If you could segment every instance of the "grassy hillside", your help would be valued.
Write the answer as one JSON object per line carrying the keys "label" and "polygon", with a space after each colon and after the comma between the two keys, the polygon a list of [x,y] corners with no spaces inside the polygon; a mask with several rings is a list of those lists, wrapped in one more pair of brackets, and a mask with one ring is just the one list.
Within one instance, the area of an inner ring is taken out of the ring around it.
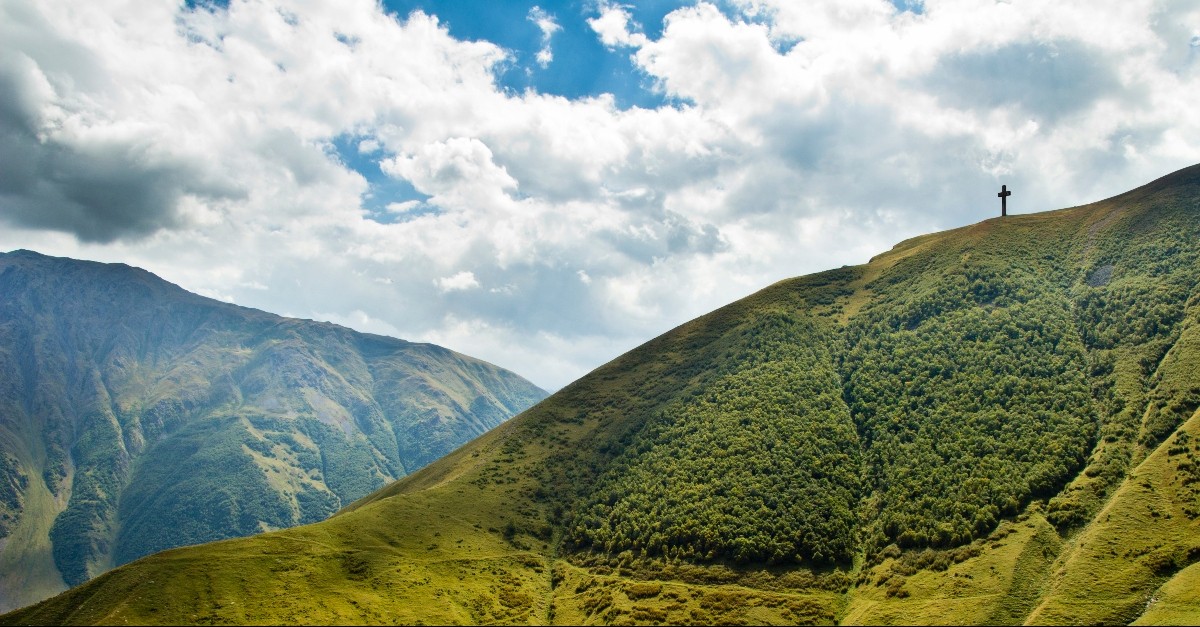
{"label": "grassy hillside", "polygon": [[287,319],[202,298],[135,268],[54,258],[22,251],[0,255],[0,522],[0,608],[8,609],[44,598],[115,566],[159,550],[319,521],[354,500],[430,462],[541,399],[545,393],[512,373],[439,347],[356,333],[335,325]]}
{"label": "grassy hillside", "polygon": [[1200,165],[1103,202],[1048,213],[1003,218],[904,242],[868,263],[782,282],[675,329],[604,366],[454,453],[311,526],[149,556],[39,605],[3,617],[11,623],[219,622],[698,623],[861,623],[1184,622],[1200,620],[1196,583],[1200,401]]}

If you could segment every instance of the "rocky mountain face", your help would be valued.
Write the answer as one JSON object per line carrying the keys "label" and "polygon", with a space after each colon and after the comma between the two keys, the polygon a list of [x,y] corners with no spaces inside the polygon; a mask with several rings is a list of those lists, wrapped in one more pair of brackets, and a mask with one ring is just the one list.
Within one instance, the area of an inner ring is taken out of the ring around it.
{"label": "rocky mountain face", "polygon": [[160,550],[320,521],[349,503],[424,466],[542,399],[546,393],[513,373],[441,347],[355,332],[332,324],[285,318],[200,297],[137,268],[48,257],[25,250],[0,255],[0,607],[9,609],[42,599],[123,563]]}
{"label": "rocky mountain face", "polygon": [[1200,168],[1196,165],[1107,201],[1035,215],[1010,216],[909,240],[864,264],[784,281],[668,332],[608,363],[480,438],[317,524],[157,554],[111,571],[60,597],[3,617],[9,624],[142,622],[706,624],[1194,624],[1200,615]]}

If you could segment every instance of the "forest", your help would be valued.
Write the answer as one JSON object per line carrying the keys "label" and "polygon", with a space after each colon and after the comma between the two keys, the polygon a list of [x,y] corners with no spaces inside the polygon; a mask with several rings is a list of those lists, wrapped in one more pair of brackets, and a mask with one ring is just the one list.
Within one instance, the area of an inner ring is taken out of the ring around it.
{"label": "forest", "polygon": [[[906,257],[874,277],[859,276],[849,267],[793,281],[790,292],[727,322],[734,328],[707,349],[713,359],[664,370],[655,386],[659,409],[628,408],[619,452],[590,464],[604,471],[562,470],[583,480],[566,531],[567,544],[577,551],[641,555],[704,562],[761,563],[848,563],[859,550],[875,556],[888,547],[949,549],[986,536],[1036,499],[1048,502],[1048,519],[1065,531],[1086,521],[1136,458],[1168,435],[1200,405],[1200,377],[1179,376],[1168,386],[1153,377],[1168,348],[1177,342],[1200,279],[1195,243],[1200,231],[1184,206],[1170,205],[1130,226],[1131,238],[1079,243],[1028,228],[1022,240],[997,242],[984,237],[952,240],[959,248]],[[851,317],[843,314],[854,301],[850,284],[874,296]]]}

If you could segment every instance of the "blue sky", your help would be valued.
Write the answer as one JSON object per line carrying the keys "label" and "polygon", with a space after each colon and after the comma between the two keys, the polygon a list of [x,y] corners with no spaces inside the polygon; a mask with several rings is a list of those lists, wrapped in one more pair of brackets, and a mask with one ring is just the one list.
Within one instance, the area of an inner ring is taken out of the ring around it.
{"label": "blue sky", "polygon": [[0,250],[28,248],[51,254],[139,265],[196,292],[239,304],[445,346],[498,363],[552,390],[665,330],[783,278],[865,261],[907,237],[976,222],[998,213],[996,190],[1008,185],[1010,213],[1042,211],[1099,200],[1200,161],[1200,6],[1184,0],[927,0],[753,0],[497,2],[258,0],[152,3],[9,0],[0,5]]}
{"label": "blue sky", "polygon": [[[531,88],[540,92],[574,98],[612,93],[620,106],[656,107],[666,102],[664,95],[651,89],[652,81],[635,67],[626,52],[605,49],[585,20],[594,14],[595,1],[522,2],[463,2],[393,1],[383,3],[387,9],[402,17],[416,10],[438,16],[455,38],[467,40],[486,40],[512,51],[514,59],[498,75],[498,84],[519,93]],[[657,0],[629,6],[630,13],[651,32],[661,26],[663,17],[680,3]],[[543,68],[536,60],[537,53],[543,46],[543,32],[530,16],[536,9],[553,18],[560,29],[550,39],[554,60]]]}
{"label": "blue sky", "polygon": [[[511,65],[498,74],[498,83],[506,88],[520,92],[531,88],[543,93],[573,98],[612,93],[620,107],[638,106],[651,108],[673,103],[668,94],[654,88],[653,80],[638,68],[627,51],[610,49],[603,45],[586,21],[596,16],[599,0],[552,1],[458,2],[419,0],[388,0],[383,3],[386,10],[403,18],[415,10],[438,16],[454,38],[469,40],[486,40],[510,50],[514,57]],[[664,18],[673,11],[696,3],[674,0],[649,0],[621,5],[651,40],[661,37]],[[535,59],[543,44],[543,32],[529,16],[539,10],[552,17],[561,30],[552,36],[553,61],[543,68]],[[738,14],[736,3],[718,2],[717,6],[734,19],[758,19]],[[921,12],[921,3],[893,0],[891,4],[901,11]]]}

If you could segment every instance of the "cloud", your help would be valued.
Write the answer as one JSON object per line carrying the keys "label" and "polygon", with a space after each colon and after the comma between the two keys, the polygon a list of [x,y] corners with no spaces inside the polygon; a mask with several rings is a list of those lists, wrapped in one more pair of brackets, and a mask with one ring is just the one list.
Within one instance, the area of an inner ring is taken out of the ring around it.
{"label": "cloud", "polygon": [[476,138],[455,137],[421,146],[412,156],[402,156],[382,161],[379,165],[384,172],[410,181],[420,191],[433,197],[438,202],[460,207],[481,204],[485,206],[504,197],[506,191],[517,187],[517,182],[504,169],[494,163],[493,154],[486,144]]}
{"label": "cloud", "polygon": [[391,213],[401,214],[411,211],[420,206],[421,201],[415,200],[408,200],[410,201],[396,202],[389,203],[386,207],[386,210]]}
{"label": "cloud", "polygon": [[554,34],[562,29],[554,17],[535,4],[527,14],[527,19],[535,24],[541,32],[541,47],[536,55],[536,61],[543,69],[547,68],[553,60],[553,54],[551,46],[551,41]]}
{"label": "cloud", "polygon": [[923,77],[922,91],[937,94],[940,105],[965,110],[987,108],[1018,107],[1023,114],[1042,122],[1055,122],[1060,117],[1078,112],[1101,97],[1120,93],[1120,81],[1116,73],[1117,63],[1108,58],[1105,50],[1077,41],[1068,40],[1060,42],[1052,41],[1011,43],[998,48],[948,54],[941,58],[935,68]]}
{"label": "cloud", "polygon": [[345,314],[341,313],[315,313],[314,319],[327,321],[364,332],[394,337],[400,335],[399,330],[386,322],[375,318],[361,310],[353,310]]}
{"label": "cloud", "polygon": [[449,292],[466,290],[476,288],[480,286],[480,284],[473,273],[469,271],[462,271],[450,276],[436,279],[435,283],[442,292]]}
{"label": "cloud", "polygon": [[54,104],[56,88],[32,57],[7,51],[0,58],[0,188],[3,216],[17,225],[66,231],[86,241],[106,242],[120,238],[142,236],[162,228],[178,226],[186,219],[179,205],[188,196],[216,204],[245,195],[235,183],[224,179],[195,156],[176,148],[166,130],[122,119],[83,121],[87,114],[68,103]]}
{"label": "cloud", "polygon": [[600,5],[599,16],[587,20],[588,24],[599,37],[602,43],[609,48],[642,46],[649,42],[646,36],[639,32],[640,27],[632,18],[631,14],[625,6],[606,2]]}

